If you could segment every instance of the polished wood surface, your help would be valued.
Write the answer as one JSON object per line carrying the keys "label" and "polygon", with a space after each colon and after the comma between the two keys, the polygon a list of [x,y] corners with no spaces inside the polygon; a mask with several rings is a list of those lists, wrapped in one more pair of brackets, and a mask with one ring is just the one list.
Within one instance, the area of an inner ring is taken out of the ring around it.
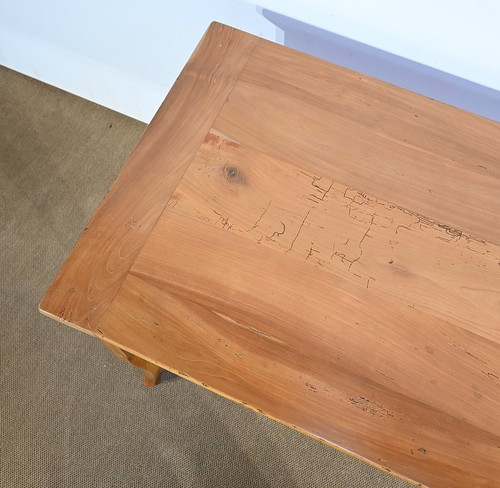
{"label": "polished wood surface", "polygon": [[259,40],[242,32],[215,23],[204,37],[195,51],[106,196],[40,304],[41,311],[58,320],[90,333],[94,332],[174,190],[225,101],[248,58]]}
{"label": "polished wood surface", "polygon": [[174,372],[309,435],[422,486],[459,488],[499,486],[500,474],[500,132],[499,124],[217,24],[213,24],[42,302],[41,311],[93,334],[127,356]]}

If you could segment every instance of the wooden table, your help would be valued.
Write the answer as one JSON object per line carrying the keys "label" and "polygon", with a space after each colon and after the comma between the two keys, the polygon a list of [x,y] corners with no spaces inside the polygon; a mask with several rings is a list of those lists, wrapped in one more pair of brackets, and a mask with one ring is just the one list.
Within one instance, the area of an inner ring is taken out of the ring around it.
{"label": "wooden table", "polygon": [[432,488],[499,487],[500,475],[500,130],[499,124],[224,26],[213,23],[40,304],[41,312],[103,340],[113,351],[145,371],[147,384],[155,384],[162,367],[383,469]]}

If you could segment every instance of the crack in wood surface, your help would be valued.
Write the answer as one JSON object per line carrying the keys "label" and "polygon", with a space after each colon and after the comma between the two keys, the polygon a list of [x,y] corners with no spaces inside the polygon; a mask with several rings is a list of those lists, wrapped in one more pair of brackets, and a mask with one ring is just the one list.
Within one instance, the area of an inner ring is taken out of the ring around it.
{"label": "crack in wood surface", "polygon": [[[478,315],[487,320],[488,310],[474,309],[477,296],[492,295],[488,299],[493,303],[500,294],[500,282],[492,272],[500,262],[500,248],[451,225],[436,220],[341,183],[332,177],[314,173],[251,151],[234,143],[229,148],[212,133],[209,143],[203,145],[175,193],[176,204],[169,207],[168,211],[190,216],[228,231],[237,233],[284,254],[347,279],[372,292],[389,293],[402,299],[406,305],[416,309],[426,309],[438,299],[456,303],[455,308],[460,309],[467,326],[475,329]],[[236,191],[221,168],[237,168],[245,174],[245,185]],[[488,270],[481,289],[468,286],[467,275],[474,276],[479,270]],[[462,269],[461,280],[450,283],[448,277],[458,266]],[[415,289],[425,283],[425,287],[416,293]],[[482,333],[490,334],[483,328]]]}

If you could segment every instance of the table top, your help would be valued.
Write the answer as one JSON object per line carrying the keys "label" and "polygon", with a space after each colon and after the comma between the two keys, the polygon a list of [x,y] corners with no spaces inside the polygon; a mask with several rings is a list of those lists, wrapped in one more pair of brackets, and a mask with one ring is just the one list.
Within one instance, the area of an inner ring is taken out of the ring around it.
{"label": "table top", "polygon": [[40,304],[41,312],[148,360],[309,435],[424,487],[496,487],[500,472],[500,124],[482,118],[216,23],[212,24]]}

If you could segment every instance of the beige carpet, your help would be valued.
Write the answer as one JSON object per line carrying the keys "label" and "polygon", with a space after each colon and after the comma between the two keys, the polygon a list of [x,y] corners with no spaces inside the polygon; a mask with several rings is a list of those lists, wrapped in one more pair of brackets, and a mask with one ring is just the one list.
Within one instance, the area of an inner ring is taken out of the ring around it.
{"label": "beige carpet", "polygon": [[410,485],[175,376],[163,373],[161,384],[151,389],[142,386],[140,371],[114,358],[97,340],[38,314],[37,304],[119,170],[145,129],[143,124],[9,70],[0,67],[0,261],[1,379],[0,484],[1,488],[100,487],[337,487],[402,488]]}

